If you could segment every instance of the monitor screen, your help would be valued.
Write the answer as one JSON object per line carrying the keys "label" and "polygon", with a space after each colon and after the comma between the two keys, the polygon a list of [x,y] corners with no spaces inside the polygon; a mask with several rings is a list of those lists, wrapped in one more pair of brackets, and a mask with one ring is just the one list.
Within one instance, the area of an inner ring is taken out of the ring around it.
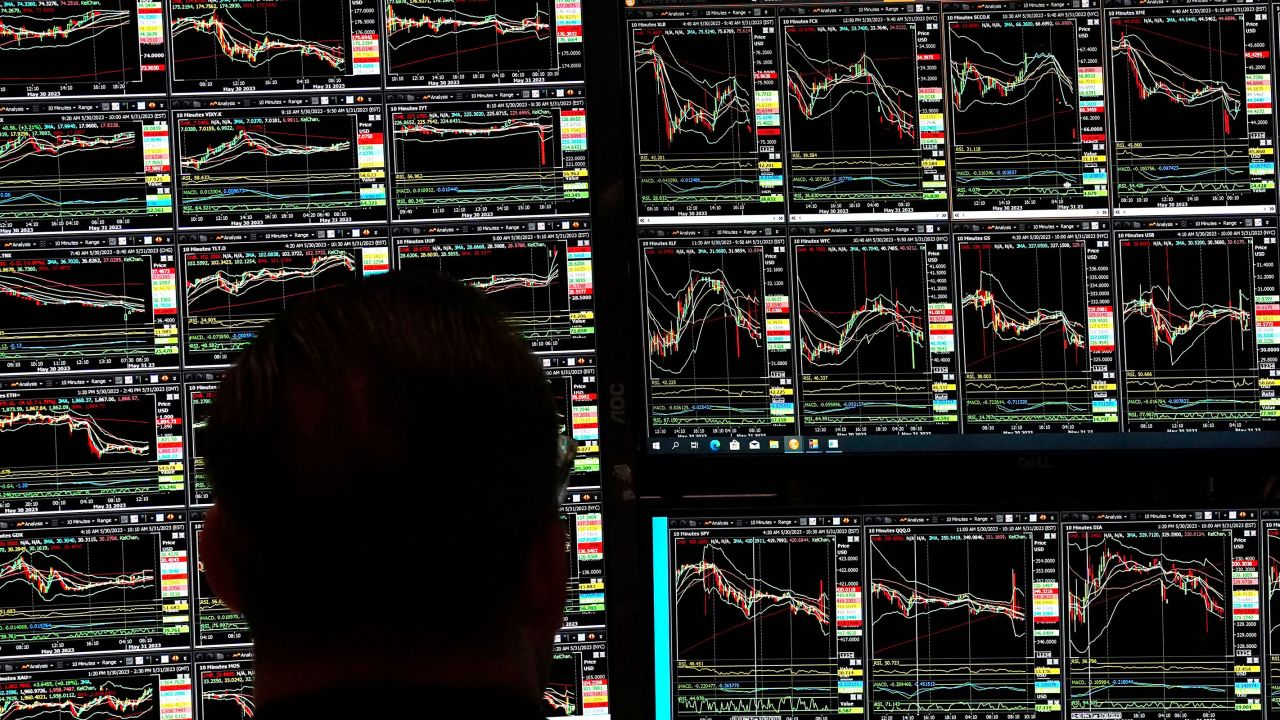
{"label": "monitor screen", "polygon": [[1141,449],[1280,446],[1280,334],[1280,295],[1272,97],[1273,14],[1263,1],[1156,0],[1142,3],[1041,0],[937,3],[692,2],[628,0],[623,11],[623,53],[629,71],[640,313],[633,354],[645,370],[644,448],[651,453],[762,454],[906,451]]}
{"label": "monitor screen", "polygon": [[1275,520],[1255,510],[1032,512],[886,512],[862,516],[825,509],[819,514],[671,514],[652,519],[654,673],[658,719],[862,715],[895,720],[933,716],[1044,720],[1052,718],[1134,720],[1172,713],[1192,720],[1263,717],[1263,677],[1278,678],[1277,657],[1264,658],[1263,628],[1275,625],[1260,603],[1265,571],[1273,579]]}

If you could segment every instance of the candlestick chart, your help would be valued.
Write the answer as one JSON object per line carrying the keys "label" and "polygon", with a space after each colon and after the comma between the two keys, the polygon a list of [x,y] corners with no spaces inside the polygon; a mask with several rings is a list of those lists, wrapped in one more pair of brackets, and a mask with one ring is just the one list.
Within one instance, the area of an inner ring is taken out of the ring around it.
{"label": "candlestick chart", "polygon": [[205,251],[197,249],[185,250],[183,257],[184,270],[183,303],[185,308],[184,349],[188,365],[206,365],[227,362],[251,343],[271,320],[298,299],[338,287],[361,277],[364,263],[359,249],[343,243],[328,243],[328,247],[301,248],[282,245],[262,245]]}
{"label": "candlestick chart", "polygon": [[173,76],[176,82],[221,89],[224,81],[288,80],[311,77],[340,77],[350,72],[350,47],[352,32],[349,2],[302,3],[297,0],[204,1],[177,0],[172,4],[170,23],[174,49]]}
{"label": "candlestick chart", "polygon": [[[1059,210],[1099,204],[1087,195],[1082,138],[1082,88],[1078,87],[1080,33],[1090,33],[1085,22],[1048,18],[1015,23],[957,20],[948,23],[948,57],[956,210],[974,213],[1028,209]],[[1104,191],[1100,206],[1106,208]]]}
{"label": "candlestick chart", "polygon": [[721,718],[751,714],[806,716],[834,713],[839,707],[834,664],[835,652],[834,599],[835,548],[831,537],[809,537],[774,543],[751,537],[739,542],[723,537],[701,542],[677,541],[673,548],[674,634],[672,652],[675,665],[675,706],[677,716]]}
{"label": "candlestick chart", "polygon": [[[55,0],[41,3],[11,3],[0,9],[0,59],[4,60],[0,75],[0,95],[22,97],[88,93],[117,95],[126,90],[164,93],[163,83],[144,83],[143,65],[155,58],[143,59],[143,54],[153,52],[162,62],[164,57],[159,45],[152,52],[140,43],[139,19],[143,5],[160,17],[160,4],[128,2],[120,0],[86,3],[75,0]],[[162,73],[153,73],[162,82]]]}
{"label": "candlestick chart", "polygon": [[0,551],[0,600],[8,610],[0,620],[0,650],[7,655],[37,654],[51,647],[129,649],[139,644],[186,645],[183,639],[166,637],[165,625],[173,620],[174,610],[165,606],[184,593],[162,578],[178,563],[185,570],[186,556],[175,534],[186,530],[184,525],[125,526],[113,534],[62,530],[27,531]]}
{"label": "candlestick chart", "polygon": [[152,274],[172,271],[156,254],[143,250],[122,248],[117,253],[53,252],[13,253],[0,261],[0,325],[0,358],[10,370],[56,369],[60,370],[129,368],[146,364],[151,367],[171,364],[166,341],[171,319],[155,313]]}
{"label": "candlestick chart", "polygon": [[582,668],[577,653],[558,651],[553,653],[548,684],[543,693],[542,700],[542,708],[547,717],[570,717],[581,715]]}
{"label": "candlestick chart", "polygon": [[199,704],[202,718],[209,720],[247,720],[254,717],[256,708],[254,698],[254,674],[250,663],[245,662],[208,663],[199,669]]}
{"label": "candlestick chart", "polygon": [[590,270],[591,246],[567,243],[548,237],[530,236],[510,237],[477,234],[454,243],[402,244],[397,248],[397,265],[402,270],[427,270],[448,276],[482,291],[502,308],[510,324],[536,350],[586,349],[591,346],[593,334],[591,287],[582,281]]}
{"label": "candlestick chart", "polygon": [[747,248],[738,253],[706,255],[651,249],[644,254],[646,313],[645,341],[647,347],[653,422],[663,426],[700,425],[727,427],[759,425],[769,420],[768,365],[766,354],[765,258],[762,248]]}
{"label": "candlestick chart", "polygon": [[395,184],[393,218],[399,220],[498,216],[536,216],[585,211],[588,195],[585,140],[579,135],[586,120],[581,104],[573,101],[561,107],[519,102],[494,109],[476,107],[431,110],[393,109]]}
{"label": "candlestick chart", "polygon": [[[488,81],[499,81],[531,75],[553,79],[560,78],[565,48],[557,40],[558,26],[555,4],[546,0],[482,0],[476,3],[457,0],[411,0],[386,3],[384,31],[387,40],[388,68],[393,85],[431,84],[458,77]],[[564,79],[580,78],[580,73],[569,73]]]}
{"label": "candlestick chart", "polygon": [[[385,178],[380,148],[380,123],[361,110],[333,108],[313,114],[285,115],[266,111],[242,116],[229,113],[185,114],[179,116],[178,145],[180,152],[179,202],[180,224],[188,227],[233,226],[385,219]],[[376,148],[376,158],[367,158],[369,148]]]}
{"label": "candlestick chart", "polygon": [[[144,160],[144,121],[118,120],[85,116],[73,123],[54,118],[8,116],[0,125],[0,219],[42,230],[91,230],[109,223],[117,227],[151,227],[170,222],[169,210],[153,197],[153,182],[147,170],[153,163]],[[162,125],[147,125],[145,132],[165,136]]]}
{"label": "candlestick chart", "polygon": [[1016,247],[1012,244],[965,243],[960,245],[960,311],[966,383],[965,412],[970,421],[983,423],[1086,420],[1091,418],[1091,389],[1085,251],[1082,243],[1063,243],[1056,247]]}
{"label": "candlestick chart", "polygon": [[160,388],[119,387],[76,390],[26,391],[0,401],[0,452],[4,453],[6,472],[0,480],[0,513],[16,513],[66,509],[86,509],[180,504],[184,487],[181,481],[181,409],[158,392]]}
{"label": "candlestick chart", "polygon": [[1257,358],[1254,310],[1253,241],[1247,238],[1226,238],[1203,244],[1184,244],[1171,238],[1154,241],[1121,241],[1122,313],[1125,344],[1127,407],[1132,422],[1187,421],[1212,422],[1258,416]]}
{"label": "candlestick chart", "polygon": [[39,720],[50,717],[84,718],[92,720],[159,720],[158,699],[159,684],[156,676],[130,677],[113,680],[95,678],[73,673],[61,673],[54,677],[40,677],[36,683],[5,682],[0,678],[0,717],[6,720]]}
{"label": "candlestick chart", "polygon": [[[925,88],[922,95],[919,78],[923,62],[936,75],[939,68],[932,52],[937,50],[936,30],[927,42],[931,47],[921,47],[918,37],[927,23],[896,21],[886,27],[870,26],[854,29],[842,24],[786,26],[784,31],[791,168],[789,178],[791,213],[802,215],[861,214],[874,213],[878,203],[890,203],[894,211],[931,209],[945,213],[945,176],[933,172],[925,159],[943,148],[941,123],[930,118],[942,116],[941,88]],[[922,113],[931,115],[922,122]]]}
{"label": "candlestick chart", "polygon": [[1269,93],[1269,87],[1249,89],[1250,78],[1270,70],[1252,56],[1261,49],[1264,58],[1272,42],[1265,30],[1246,29],[1254,22],[1241,11],[1188,16],[1124,11],[1109,19],[1110,54],[1117,203],[1125,208],[1180,207],[1203,211],[1216,206],[1274,204],[1274,170],[1267,171],[1256,145],[1272,136],[1269,105],[1260,106],[1246,95],[1257,90]]}
{"label": "candlestick chart", "polygon": [[1228,579],[1234,561],[1230,532],[1130,532],[1126,529],[1102,532],[1070,531],[1066,539],[1067,587],[1067,626],[1072,666],[1070,700],[1071,710],[1122,711],[1157,711],[1163,709],[1232,711],[1236,708],[1236,661],[1232,631],[1232,598]]}
{"label": "candlestick chart", "polygon": [[240,615],[231,610],[210,586],[202,564],[199,533],[204,527],[203,521],[192,522],[192,535],[194,539],[195,597],[194,618],[196,647],[213,647],[243,644],[252,641],[247,621]]}
{"label": "candlestick chart", "polygon": [[794,265],[802,388],[802,424],[809,427],[932,421],[933,412],[925,249],[918,245],[796,245]]}
{"label": "candlestick chart", "polygon": [[755,46],[756,27],[729,25],[712,29],[665,28],[633,31],[632,43],[638,149],[638,179],[643,215],[677,215],[699,207],[723,215],[747,214],[767,196],[780,201],[781,174],[766,188],[760,167],[761,138],[777,136],[777,128],[758,128],[761,115],[756,106],[758,93],[766,89],[756,84],[766,66],[759,64]]}
{"label": "candlestick chart", "polygon": [[870,698],[873,711],[891,716],[923,712],[1034,713],[1043,701],[1037,701],[1035,633],[1031,629],[1032,567],[1032,540],[1029,534],[1012,533],[993,537],[931,530],[929,535],[905,536],[872,532],[869,537],[871,672]]}

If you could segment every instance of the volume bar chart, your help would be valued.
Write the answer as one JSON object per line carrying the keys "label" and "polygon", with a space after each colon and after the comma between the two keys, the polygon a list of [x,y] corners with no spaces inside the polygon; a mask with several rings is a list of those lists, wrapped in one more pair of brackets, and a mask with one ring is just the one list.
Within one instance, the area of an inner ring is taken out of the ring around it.
{"label": "volume bar chart", "polygon": [[901,219],[945,219],[947,215],[945,100],[942,84],[943,65],[937,15],[909,11],[911,6],[889,6],[874,12],[861,9],[843,16],[783,18],[782,31],[786,71],[787,143],[790,160],[788,204],[792,221],[853,220],[890,216]]}

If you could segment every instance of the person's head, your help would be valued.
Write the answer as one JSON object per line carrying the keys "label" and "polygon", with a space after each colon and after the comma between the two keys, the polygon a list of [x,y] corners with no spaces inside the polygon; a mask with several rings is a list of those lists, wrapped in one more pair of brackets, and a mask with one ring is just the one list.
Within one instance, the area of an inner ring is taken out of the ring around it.
{"label": "person's head", "polygon": [[324,292],[291,306],[267,328],[224,378],[211,413],[203,451],[216,502],[199,542],[206,577],[225,602],[246,617],[262,657],[263,647],[359,648],[361,652],[414,653],[439,659],[521,652],[523,662],[548,663],[552,637],[561,623],[565,585],[564,531],[559,516],[559,423],[551,391],[539,365],[489,301],[475,290],[430,275],[394,274]]}

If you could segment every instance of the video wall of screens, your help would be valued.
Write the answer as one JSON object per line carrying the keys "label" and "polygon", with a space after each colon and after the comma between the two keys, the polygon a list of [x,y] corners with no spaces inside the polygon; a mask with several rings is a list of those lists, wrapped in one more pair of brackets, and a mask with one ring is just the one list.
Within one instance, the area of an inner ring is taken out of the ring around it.
{"label": "video wall of screens", "polygon": [[1169,714],[1190,718],[1261,718],[1277,676],[1276,656],[1264,656],[1264,628],[1273,626],[1274,603],[1261,600],[1275,594],[1277,524],[1269,511],[1221,510],[1150,512],[841,514],[828,508],[820,514],[662,515],[652,519],[656,718],[825,717],[847,714],[896,719],[971,715],[1004,720],[1117,718],[1127,720]]}
{"label": "video wall of screens", "polygon": [[986,450],[1270,446],[1280,444],[1280,352],[1274,97],[1275,8],[1266,2],[1013,0],[1005,2],[693,2],[623,0],[621,44],[629,81],[640,307],[632,355],[644,362],[644,448],[651,453],[749,454],[972,449]]}
{"label": "video wall of screens", "polygon": [[371,0],[46,0],[0,3],[0,606],[0,715],[241,720],[255,715],[250,628],[210,590],[200,566],[199,532],[214,498],[205,465],[205,427],[222,375],[277,314],[300,300],[388,273],[429,271],[454,278],[489,294],[542,362],[565,434],[579,442],[566,506],[567,601],[543,708],[548,717],[610,716],[598,374],[583,7],[580,1],[484,0],[449,2]]}

